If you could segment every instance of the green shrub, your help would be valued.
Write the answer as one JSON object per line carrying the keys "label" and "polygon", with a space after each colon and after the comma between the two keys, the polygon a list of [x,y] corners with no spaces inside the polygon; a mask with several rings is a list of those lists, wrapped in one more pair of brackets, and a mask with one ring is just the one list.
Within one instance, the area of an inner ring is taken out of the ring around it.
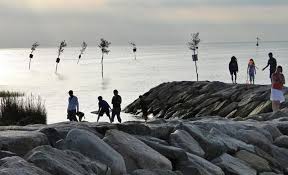
{"label": "green shrub", "polygon": [[31,95],[27,97],[9,96],[2,97],[0,103],[0,125],[18,125],[39,124],[46,124],[47,120],[46,118],[47,116],[46,110],[44,105],[39,95],[36,99],[33,95]]}

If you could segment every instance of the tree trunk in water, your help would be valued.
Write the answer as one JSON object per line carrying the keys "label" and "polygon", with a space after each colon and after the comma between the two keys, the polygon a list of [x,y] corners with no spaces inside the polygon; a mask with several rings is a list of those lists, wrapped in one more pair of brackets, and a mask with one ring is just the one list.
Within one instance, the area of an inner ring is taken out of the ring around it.
{"label": "tree trunk in water", "polygon": [[134,57],[136,61],[136,52],[134,52]]}
{"label": "tree trunk in water", "polygon": [[198,74],[198,70],[197,61],[195,61],[195,65],[196,71],[197,81],[199,80],[198,77],[199,79]]}
{"label": "tree trunk in water", "polygon": [[104,68],[103,63],[101,63],[102,67],[102,80],[104,77],[104,72],[103,74],[104,70],[103,66]]}
{"label": "tree trunk in water", "polygon": [[29,69],[30,71],[31,59],[30,57],[29,64]]}

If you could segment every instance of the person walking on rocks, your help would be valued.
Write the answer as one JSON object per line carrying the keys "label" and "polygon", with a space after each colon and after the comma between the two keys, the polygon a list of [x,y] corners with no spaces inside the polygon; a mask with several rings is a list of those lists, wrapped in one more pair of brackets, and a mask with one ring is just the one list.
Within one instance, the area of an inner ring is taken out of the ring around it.
{"label": "person walking on rocks", "polygon": [[268,54],[269,58],[268,62],[266,66],[266,68],[265,66],[262,70],[264,71],[269,65],[270,67],[270,78],[272,82],[272,76],[271,78],[272,74],[276,71],[277,64],[277,60],[274,58],[272,53],[271,52]]}
{"label": "person walking on rocks", "polygon": [[254,85],[255,81],[256,69],[255,63],[253,59],[250,59],[248,65],[247,69],[247,73],[249,77],[249,81],[251,85],[253,83]]}
{"label": "person walking on rocks", "polygon": [[118,95],[118,90],[114,89],[116,90],[113,91],[114,95],[112,99],[112,103],[113,107],[112,112],[111,123],[115,122],[114,121],[115,115],[117,116],[117,119],[120,124],[121,122],[121,116],[120,118],[121,107],[122,99],[120,95]]}
{"label": "person walking on rocks", "polygon": [[142,117],[144,118],[145,122],[146,123],[148,119],[148,108],[146,103],[142,95],[139,96],[141,111],[142,109]]}
{"label": "person walking on rocks", "polygon": [[272,107],[274,113],[280,109],[280,104],[285,101],[285,99],[283,91],[283,86],[285,83],[285,78],[281,71],[283,71],[282,66],[278,66],[275,72],[273,73],[271,78],[272,78],[271,95],[270,99],[272,102]]}
{"label": "person walking on rocks", "polygon": [[110,110],[111,108],[108,103],[104,100],[103,100],[102,96],[99,96],[98,99],[99,103],[98,104],[99,108],[98,113],[97,123],[99,121],[100,117],[102,117],[104,114],[105,113],[108,117],[111,123],[110,112]]}
{"label": "person walking on rocks", "polygon": [[75,121],[79,122],[78,121],[76,117],[76,115],[79,111],[79,106],[78,99],[77,97],[73,95],[73,91],[71,89],[68,93],[69,95],[68,102],[67,115],[67,119],[69,119],[71,121]]}
{"label": "person walking on rocks", "polygon": [[[238,83],[236,82],[237,80],[238,66],[237,59],[234,55],[233,57],[232,55],[231,60],[229,64],[229,69],[232,81],[232,83],[236,83],[234,84]],[[234,74],[234,79],[233,77]]]}

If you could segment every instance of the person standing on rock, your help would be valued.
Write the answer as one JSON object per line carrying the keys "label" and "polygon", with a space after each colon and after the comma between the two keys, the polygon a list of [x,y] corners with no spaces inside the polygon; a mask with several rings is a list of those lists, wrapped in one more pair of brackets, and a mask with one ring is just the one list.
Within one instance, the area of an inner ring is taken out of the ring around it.
{"label": "person standing on rock", "polygon": [[115,122],[114,121],[115,115],[117,116],[117,119],[120,124],[121,122],[121,116],[120,118],[121,107],[122,99],[120,95],[118,95],[118,90],[114,89],[116,90],[113,91],[114,95],[112,99],[112,103],[113,107],[112,112],[111,123]]}
{"label": "person standing on rock", "polygon": [[273,73],[271,78],[272,78],[271,95],[270,99],[272,102],[272,107],[274,113],[280,109],[280,104],[285,101],[285,99],[283,91],[283,86],[285,83],[285,78],[281,71],[283,71],[282,66],[278,66],[275,72]]}
{"label": "person standing on rock", "polygon": [[79,106],[78,99],[77,97],[73,95],[73,91],[71,89],[68,93],[69,95],[68,102],[67,115],[67,119],[69,119],[71,121],[75,121],[79,122],[78,121],[76,117],[76,115],[79,111]]}
{"label": "person standing on rock", "polygon": [[[234,84],[238,83],[235,81],[237,80],[238,66],[237,60],[235,56],[233,56],[232,55],[231,60],[229,64],[229,69],[232,81],[232,83],[236,83]],[[234,81],[233,74],[235,78],[235,79]]]}
{"label": "person standing on rock", "polygon": [[112,122],[110,116],[110,110],[111,108],[108,103],[104,100],[103,100],[102,96],[99,96],[98,99],[99,103],[98,104],[99,108],[98,113],[97,123],[99,121],[100,117],[102,117],[104,114],[105,113],[108,117],[110,121],[111,122]]}
{"label": "person standing on rock", "polygon": [[277,60],[274,58],[272,53],[271,52],[268,54],[269,58],[268,62],[266,66],[266,68],[265,66],[262,70],[264,71],[269,65],[270,67],[270,78],[272,82],[272,77],[271,79],[272,74],[276,71],[277,64]]}
{"label": "person standing on rock", "polygon": [[250,59],[248,65],[247,69],[247,73],[249,76],[249,81],[251,85],[253,83],[254,85],[255,81],[256,69],[255,63],[253,59]]}
{"label": "person standing on rock", "polygon": [[142,117],[144,118],[145,122],[146,123],[148,119],[148,108],[146,103],[142,95],[139,96],[141,111],[142,109]]}

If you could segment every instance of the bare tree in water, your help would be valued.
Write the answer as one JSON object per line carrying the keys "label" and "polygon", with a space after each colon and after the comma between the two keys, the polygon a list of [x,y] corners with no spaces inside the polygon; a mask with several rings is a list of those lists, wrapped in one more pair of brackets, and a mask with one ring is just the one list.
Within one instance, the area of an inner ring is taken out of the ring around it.
{"label": "bare tree in water", "polygon": [[258,48],[260,39],[259,37],[256,37],[256,45]]}
{"label": "bare tree in water", "polygon": [[135,43],[133,42],[128,43],[133,47],[133,51],[135,60],[136,60],[136,56],[137,48]]}
{"label": "bare tree in water", "polygon": [[198,71],[197,60],[198,62],[198,44],[200,43],[199,32],[191,34],[192,37],[190,42],[188,42],[188,48],[193,51],[192,59],[195,63],[196,74],[197,76],[197,81],[199,80]]}
{"label": "bare tree in water", "polygon": [[56,68],[55,73],[57,73],[58,65],[60,61],[60,56],[63,52],[64,51],[64,47],[68,46],[67,45],[66,41],[64,40],[63,42],[62,40],[58,49],[58,56],[56,60]]}
{"label": "bare tree in water", "polygon": [[81,58],[87,47],[87,43],[83,41],[82,45],[81,46],[80,54],[79,55],[77,64],[78,64]]}
{"label": "bare tree in water", "polygon": [[102,38],[100,41],[100,44],[97,46],[101,49],[102,55],[101,61],[102,69],[102,79],[103,77],[103,64],[104,54],[108,54],[110,51],[109,49],[108,51],[109,45],[110,47],[111,42],[109,42],[106,40]]}
{"label": "bare tree in water", "polygon": [[31,61],[32,60],[34,56],[33,53],[39,45],[38,42],[36,42],[32,45],[31,50],[31,52],[29,56],[30,60],[29,61],[29,69],[30,71]]}

